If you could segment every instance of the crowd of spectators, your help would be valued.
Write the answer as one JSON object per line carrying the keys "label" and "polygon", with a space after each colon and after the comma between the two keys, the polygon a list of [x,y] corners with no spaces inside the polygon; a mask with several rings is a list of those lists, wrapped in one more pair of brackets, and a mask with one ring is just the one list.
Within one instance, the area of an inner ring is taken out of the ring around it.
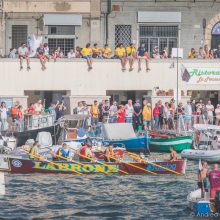
{"label": "crowd of spectators", "polygon": [[188,100],[185,106],[180,102],[177,107],[175,104],[175,100],[171,98],[172,101],[163,103],[160,99],[156,104],[154,108],[152,108],[150,103],[145,100],[144,99],[143,104],[138,100],[133,104],[132,100],[128,100],[127,104],[123,105],[118,105],[118,102],[113,102],[111,106],[108,100],[104,100],[99,103],[95,100],[92,106],[88,106],[85,101],[80,101],[77,106],[74,110],[74,114],[86,115],[89,118],[88,123],[89,126],[96,127],[99,122],[106,123],[132,123],[135,130],[149,129],[147,130],[167,129],[172,130],[177,129],[177,126],[181,127],[181,129],[190,130],[192,129],[192,125],[200,123],[207,124],[213,124],[220,125],[220,104],[217,105],[216,108],[212,105],[210,99],[205,106],[202,99],[197,102],[194,100]]}
{"label": "crowd of spectators", "polygon": [[54,122],[60,118],[64,116],[66,108],[66,107],[63,101],[59,101],[55,104],[52,103],[48,109],[45,109],[43,103],[42,105],[42,100],[39,100],[35,103],[30,103],[27,109],[24,109],[22,105],[17,101],[15,102],[11,108],[7,107],[5,102],[1,102],[0,109],[0,132],[3,131],[8,130],[19,131],[23,131],[25,127],[24,119],[24,115],[26,114],[35,115],[41,115],[49,112],[52,116]]}
{"label": "crowd of spectators", "polygon": [[209,49],[208,45],[204,45],[204,47],[200,47],[198,51],[194,48],[191,48],[191,49],[188,54],[188,58],[191,59],[219,59],[220,57],[220,45],[218,45],[216,49]]}
{"label": "crowd of spectators", "polygon": [[[152,59],[165,59],[169,57],[168,48],[165,47],[161,52],[156,45],[149,54],[147,48],[143,42],[138,49],[132,42],[127,47],[121,43],[116,47],[114,51],[106,43],[102,49],[96,42],[92,47],[88,42],[84,48],[77,47],[72,49],[65,55],[60,47],[55,48],[55,50],[51,51],[47,43],[44,43],[39,46],[36,51],[36,55],[35,57],[39,59],[41,64],[41,69],[44,71],[46,68],[46,63],[52,59],[53,59],[55,63],[58,58],[67,58],[69,59],[82,58],[86,59],[88,66],[88,70],[90,70],[94,67],[92,65],[93,59],[119,59],[122,67],[122,71],[126,71],[126,64],[128,63],[129,67],[129,71],[132,71],[135,60],[138,60],[138,71],[141,71],[141,64],[144,60],[146,67],[146,71],[150,71],[149,65],[149,61],[152,57]],[[30,65],[29,50],[26,44],[22,43],[18,49],[15,48],[11,48],[8,57],[13,59],[17,57],[17,53],[20,60],[20,70],[24,69],[23,68],[23,63],[25,59],[27,63],[27,70],[31,70]]]}

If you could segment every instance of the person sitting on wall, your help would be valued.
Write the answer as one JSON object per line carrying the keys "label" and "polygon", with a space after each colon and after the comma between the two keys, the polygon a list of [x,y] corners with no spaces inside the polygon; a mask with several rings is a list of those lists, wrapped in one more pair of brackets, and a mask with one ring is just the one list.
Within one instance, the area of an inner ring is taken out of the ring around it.
{"label": "person sitting on wall", "polygon": [[102,50],[102,57],[105,59],[111,59],[115,56],[112,54],[112,51],[110,47],[109,48],[108,44],[105,44],[103,49]]}
{"label": "person sitting on wall", "polygon": [[190,59],[194,59],[198,57],[198,54],[194,48],[191,48],[190,52],[188,54],[188,58]]}
{"label": "person sitting on wall", "polygon": [[89,71],[93,68],[92,65],[92,61],[93,63],[92,58],[92,50],[90,46],[90,43],[87,43],[85,47],[81,50],[81,53],[84,59],[86,59],[88,67],[88,71]]}
{"label": "person sitting on wall", "polygon": [[133,43],[129,43],[131,44],[126,48],[127,55],[129,62],[129,71],[132,71],[133,69],[133,65],[135,60],[137,56],[137,52],[135,47]]}
{"label": "person sitting on wall", "polygon": [[116,58],[120,59],[122,68],[122,71],[125,71],[126,69],[126,64],[127,60],[125,47],[124,47],[122,43],[120,43],[117,48],[116,47],[115,54]]}
{"label": "person sitting on wall", "polygon": [[37,58],[39,59],[42,66],[41,68],[43,72],[46,68],[46,66],[45,66],[47,59],[44,53],[44,48],[43,44],[39,44],[41,45],[37,48],[36,53]]}
{"label": "person sitting on wall", "polygon": [[93,48],[92,49],[92,58],[101,58],[102,52],[101,54],[101,49],[99,48],[97,43],[95,43]]}
{"label": "person sitting on wall", "polygon": [[23,60],[25,59],[27,63],[27,70],[29,71],[31,69],[30,66],[30,60],[28,54],[28,49],[25,43],[21,43],[21,45],[18,49],[18,54],[20,61],[20,70],[24,69],[23,68]]}

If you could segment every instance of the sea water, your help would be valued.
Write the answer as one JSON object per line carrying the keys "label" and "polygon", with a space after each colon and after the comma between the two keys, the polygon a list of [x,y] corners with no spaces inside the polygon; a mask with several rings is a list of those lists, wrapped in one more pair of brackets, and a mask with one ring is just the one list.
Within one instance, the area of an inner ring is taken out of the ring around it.
{"label": "sea water", "polygon": [[89,175],[85,176],[63,175],[56,175],[52,174],[48,175],[39,174],[31,175],[6,175],[6,192],[5,196],[0,198],[0,218],[9,219],[92,219],[176,219],[193,219],[191,211],[189,210],[186,198],[188,193],[196,188],[196,182],[198,167],[198,162],[187,161],[187,168],[185,176],[166,175],[155,176],[145,175],[114,175],[110,176],[102,175]]}

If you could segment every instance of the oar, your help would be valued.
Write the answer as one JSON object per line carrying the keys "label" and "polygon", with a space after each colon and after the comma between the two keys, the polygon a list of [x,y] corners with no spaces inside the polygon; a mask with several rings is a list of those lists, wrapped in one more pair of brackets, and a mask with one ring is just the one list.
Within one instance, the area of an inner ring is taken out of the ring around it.
{"label": "oar", "polygon": [[[42,157],[41,155],[39,156],[32,154],[25,150],[22,150],[28,153],[29,155],[42,161],[43,155]],[[54,165],[59,166],[61,165],[56,163],[55,163],[51,161],[49,161],[45,159],[43,159],[45,161]],[[80,175],[83,174],[77,171],[73,171],[75,170],[72,171]]]}
{"label": "oar", "polygon": [[126,162],[123,161],[122,163],[123,163],[136,168],[151,174],[154,175],[158,174],[157,173],[150,171],[136,165]]}
{"label": "oar", "polygon": [[[125,174],[129,174],[129,173],[124,171],[120,169],[118,169],[118,171]],[[110,158],[116,160],[117,162],[117,158],[115,158],[111,156],[109,156]],[[102,155],[107,156],[105,154],[101,153]]]}
{"label": "oar", "polygon": [[[152,162],[147,161],[145,162],[151,164],[155,166],[163,169],[176,174],[179,175],[183,175],[180,173],[170,169],[157,164]],[[128,152],[127,153],[132,156],[132,154],[134,158],[135,157],[141,159],[143,159],[138,156],[138,155]]]}
{"label": "oar", "polygon": [[[92,161],[92,158],[85,156],[79,153],[74,149],[69,146],[69,148],[73,150],[74,152],[75,150],[75,153],[81,157],[88,159],[91,161]],[[100,164],[108,167],[108,165],[104,163],[97,161],[96,162]],[[108,175],[110,174],[108,172],[102,171],[104,173]]]}

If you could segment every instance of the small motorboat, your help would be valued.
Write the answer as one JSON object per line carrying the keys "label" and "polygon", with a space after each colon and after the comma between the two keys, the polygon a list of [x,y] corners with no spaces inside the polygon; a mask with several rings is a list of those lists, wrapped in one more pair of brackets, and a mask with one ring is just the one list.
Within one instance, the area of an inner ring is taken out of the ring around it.
{"label": "small motorboat", "polygon": [[194,160],[203,160],[209,162],[220,162],[220,150],[202,150],[196,149],[198,150],[192,149],[186,149],[188,150],[183,150],[181,153],[181,157],[184,158]]}

